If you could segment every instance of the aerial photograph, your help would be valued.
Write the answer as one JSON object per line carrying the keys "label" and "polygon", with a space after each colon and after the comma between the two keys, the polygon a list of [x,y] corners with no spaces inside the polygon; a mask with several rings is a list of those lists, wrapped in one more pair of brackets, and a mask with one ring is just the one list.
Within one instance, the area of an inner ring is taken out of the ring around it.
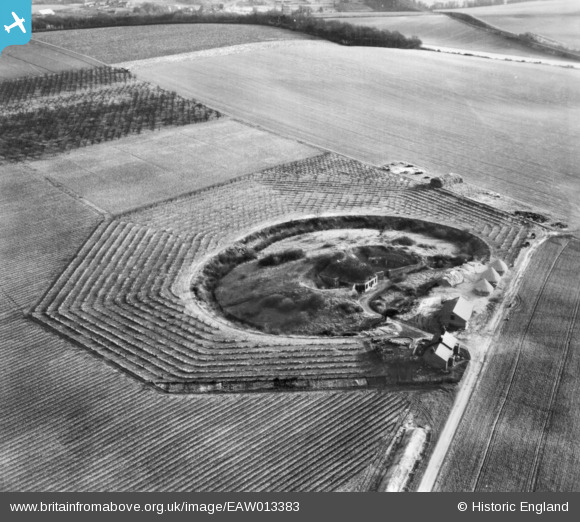
{"label": "aerial photograph", "polygon": [[0,492],[579,492],[580,483],[580,0],[96,0],[6,0],[0,10],[0,233]]}

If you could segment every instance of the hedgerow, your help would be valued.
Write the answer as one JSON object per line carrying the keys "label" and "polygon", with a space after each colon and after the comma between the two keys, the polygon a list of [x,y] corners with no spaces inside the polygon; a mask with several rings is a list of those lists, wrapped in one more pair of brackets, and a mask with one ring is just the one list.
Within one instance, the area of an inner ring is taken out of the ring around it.
{"label": "hedgerow", "polygon": [[422,41],[415,36],[407,37],[396,31],[382,30],[370,27],[358,26],[343,22],[325,20],[297,14],[287,15],[274,11],[262,13],[255,13],[244,15],[232,13],[212,13],[208,14],[175,12],[171,13],[111,15],[105,13],[90,17],[82,17],[53,15],[32,19],[32,30],[36,32],[54,30],[162,24],[199,24],[203,23],[222,24],[245,24],[271,26],[307,34],[325,39],[342,45],[403,48],[410,49],[421,47]]}

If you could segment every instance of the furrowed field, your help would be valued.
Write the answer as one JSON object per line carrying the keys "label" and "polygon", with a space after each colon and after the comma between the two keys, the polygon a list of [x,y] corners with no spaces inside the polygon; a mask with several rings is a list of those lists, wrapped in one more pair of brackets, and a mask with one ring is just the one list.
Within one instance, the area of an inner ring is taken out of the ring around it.
{"label": "furrowed field", "polygon": [[580,33],[578,29],[580,21],[580,4],[575,0],[542,0],[458,10],[497,27],[518,34],[532,32],[547,37],[563,44],[573,49],[580,50]]}
{"label": "furrowed field", "polygon": [[409,410],[410,393],[354,392],[319,392],[304,394],[256,394],[217,396],[180,396],[163,394],[144,388],[135,381],[13,312],[1,314],[0,327],[2,342],[0,381],[1,402],[0,455],[3,465],[0,487],[3,491],[329,491],[347,486],[370,490],[383,473],[386,447]]}
{"label": "furrowed field", "polygon": [[[0,239],[0,259],[4,270],[0,278],[1,402],[0,455],[4,464],[0,486],[8,491],[165,490],[261,491],[376,490],[389,464],[388,447],[410,412],[437,430],[451,405],[452,391],[440,398],[436,410],[423,406],[430,402],[418,392],[329,392],[202,396],[160,394],[115,369],[115,360],[109,364],[23,315],[50,289],[58,275],[76,258],[82,260],[93,238],[103,244],[98,235],[111,219],[107,211],[118,212],[182,195],[221,180],[287,161],[321,154],[317,150],[226,119],[195,125],[153,132],[145,128],[138,141],[127,138],[87,147],[41,161],[0,164],[2,233]],[[148,267],[133,280],[143,291],[157,293],[159,300],[148,310],[138,305],[132,318],[121,307],[117,322],[124,340],[133,336],[143,353],[147,348],[140,324],[155,327],[165,307],[168,315],[162,326],[175,339],[175,311],[165,290],[180,266],[169,262],[188,262],[187,251],[173,233],[120,223],[108,257],[113,263],[132,264],[141,254]],[[51,79],[22,84],[26,89],[3,85],[15,108],[30,105],[30,94],[60,93],[65,81],[52,85]],[[98,270],[80,277],[95,283],[90,293],[108,301],[114,275],[101,276]],[[240,206],[244,194],[238,192],[220,209],[244,217],[238,224],[252,224]],[[199,340],[202,351],[208,347],[207,324],[195,332],[183,321],[184,331]],[[204,249],[214,249],[220,240],[199,233],[194,241]],[[88,320],[85,306],[65,313]],[[101,319],[111,317],[110,311],[97,305],[94,311]],[[71,112],[71,104],[62,107],[61,116]],[[89,287],[82,283],[75,287],[83,294]],[[126,328],[133,318],[146,321]],[[148,165],[161,167],[143,175]],[[224,369],[235,373],[225,360]],[[100,332],[96,326],[89,338]],[[99,252],[94,261],[105,259]],[[85,123],[84,130],[96,130]]]}
{"label": "furrowed field", "polygon": [[433,13],[416,15],[408,15],[401,13],[400,16],[342,18],[338,19],[356,25],[363,25],[393,31],[399,31],[407,35],[416,35],[421,39],[424,45],[447,48],[505,54],[506,55],[539,58],[545,58],[550,56],[518,43],[460,22],[442,14]]}
{"label": "furrowed field", "polygon": [[580,240],[562,237],[551,239],[542,246],[527,269],[522,286],[512,304],[509,316],[498,335],[487,364],[451,446],[451,450],[438,478],[438,490],[445,491],[577,491],[580,486],[579,457],[580,422],[575,405],[579,371],[579,332],[580,282],[577,276],[580,265]]}
{"label": "furrowed field", "polygon": [[[229,246],[280,223],[337,216],[392,216],[394,220],[412,218],[468,231],[484,241],[490,255],[512,265],[542,231],[509,210],[499,210],[462,196],[475,188],[454,191],[430,187],[427,174],[457,172],[467,180],[524,201],[580,228],[580,190],[577,179],[580,109],[579,70],[477,59],[430,52],[344,47],[262,27],[155,26],[78,31],[83,50],[112,62],[121,60],[137,72],[137,80],[121,69],[89,90],[48,77],[1,84],[0,138],[10,137],[0,169],[0,400],[0,488],[13,491],[375,491],[390,468],[403,426],[425,428],[431,435],[407,488],[416,488],[453,404],[455,384],[404,387],[375,379],[365,337],[289,337],[252,331],[230,321],[199,296],[196,278],[209,259],[219,259]],[[579,372],[580,241],[564,235],[545,242],[535,254],[495,342],[436,485],[439,490],[571,490],[580,488],[580,428],[575,403]],[[413,178],[377,166],[398,159],[428,169]],[[36,138],[18,127],[18,116],[32,114],[40,122]],[[44,33],[43,37],[73,48],[73,32]],[[30,70],[6,61],[2,52],[0,68],[20,76]],[[112,117],[86,118],[93,104]],[[218,110],[253,123],[256,127],[217,114]],[[70,75],[91,78],[104,68]]]}
{"label": "furrowed field", "polygon": [[122,27],[122,31],[117,27],[107,28],[85,29],[35,33],[34,39],[74,50],[79,53],[90,55],[97,59],[110,64],[209,49],[259,42],[312,39],[310,36],[278,28],[252,25],[202,24],[172,24]]}
{"label": "furrowed field", "polygon": [[178,62],[134,65],[137,76],[204,101],[224,111],[287,135],[376,164],[402,159],[422,166],[434,172],[457,172],[471,182],[559,214],[575,226],[580,225],[579,191],[575,173],[580,160],[580,90],[575,88],[580,79],[580,71],[546,66],[505,62],[425,52],[388,49],[346,48],[324,42],[300,42],[290,46],[250,51],[234,55],[208,57]]}

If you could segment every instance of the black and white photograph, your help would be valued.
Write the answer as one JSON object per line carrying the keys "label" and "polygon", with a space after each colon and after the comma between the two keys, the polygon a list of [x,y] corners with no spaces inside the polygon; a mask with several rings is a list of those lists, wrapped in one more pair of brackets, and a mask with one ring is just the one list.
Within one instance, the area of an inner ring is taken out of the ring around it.
{"label": "black and white photograph", "polygon": [[[7,493],[397,493],[568,493],[580,488],[580,0],[41,0],[2,0],[0,53],[0,491]],[[568,511],[569,505],[543,502],[542,511]]]}

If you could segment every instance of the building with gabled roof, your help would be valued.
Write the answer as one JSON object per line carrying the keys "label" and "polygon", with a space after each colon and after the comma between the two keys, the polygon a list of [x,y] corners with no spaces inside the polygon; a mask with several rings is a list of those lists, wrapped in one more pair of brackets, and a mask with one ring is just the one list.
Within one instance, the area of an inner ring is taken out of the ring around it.
{"label": "building with gabled roof", "polygon": [[440,315],[441,322],[446,328],[465,329],[467,328],[473,311],[473,305],[463,297],[460,296],[453,299],[446,301],[443,303]]}
{"label": "building with gabled roof", "polygon": [[428,347],[423,356],[424,360],[431,366],[439,369],[448,370],[453,367],[454,359],[454,351],[443,343],[435,343]]}

